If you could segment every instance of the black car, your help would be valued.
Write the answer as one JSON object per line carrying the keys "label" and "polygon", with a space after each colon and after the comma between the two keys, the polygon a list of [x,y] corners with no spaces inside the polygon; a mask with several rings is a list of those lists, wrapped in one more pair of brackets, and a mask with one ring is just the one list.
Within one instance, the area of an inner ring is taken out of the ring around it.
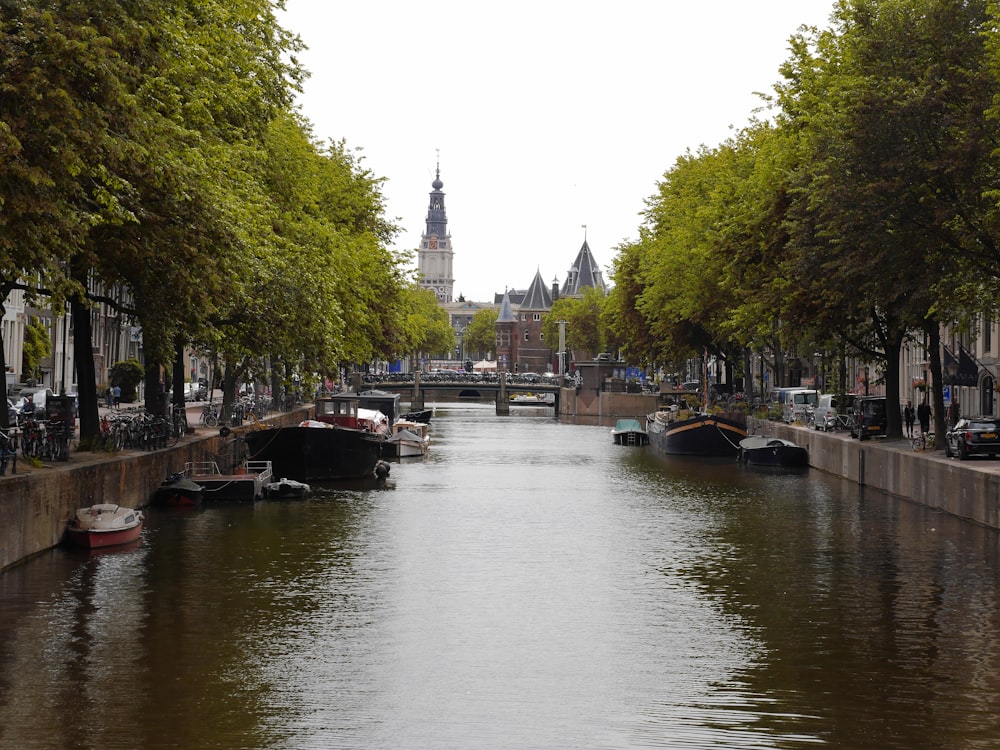
{"label": "black car", "polygon": [[957,455],[962,461],[972,455],[984,455],[995,456],[1000,454],[1000,421],[991,416],[961,417],[954,427],[946,433],[945,448],[947,457]]}
{"label": "black car", "polygon": [[887,431],[887,409],[885,397],[868,396],[857,399],[854,410],[854,419],[851,429],[851,437],[863,440],[878,436],[884,436]]}

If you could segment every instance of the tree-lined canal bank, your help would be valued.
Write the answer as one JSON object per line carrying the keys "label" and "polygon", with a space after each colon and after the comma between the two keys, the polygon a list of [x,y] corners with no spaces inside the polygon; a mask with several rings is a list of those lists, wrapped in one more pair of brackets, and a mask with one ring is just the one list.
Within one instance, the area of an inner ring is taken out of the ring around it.
{"label": "tree-lined canal bank", "polygon": [[[851,748],[983,747],[1000,735],[1000,720],[993,710],[1000,671],[1000,582],[996,532],[816,470],[787,474],[756,470],[729,460],[694,460],[661,456],[646,448],[613,446],[608,427],[562,424],[544,410],[522,410],[498,419],[489,404],[440,404],[435,411],[431,454],[422,462],[400,464],[380,488],[319,487],[309,501],[212,504],[195,511],[150,508],[142,542],[136,549],[96,556],[56,547],[0,575],[0,745],[30,749],[80,745],[111,748],[399,748],[814,747],[818,744]],[[114,717],[95,709],[116,704]]]}

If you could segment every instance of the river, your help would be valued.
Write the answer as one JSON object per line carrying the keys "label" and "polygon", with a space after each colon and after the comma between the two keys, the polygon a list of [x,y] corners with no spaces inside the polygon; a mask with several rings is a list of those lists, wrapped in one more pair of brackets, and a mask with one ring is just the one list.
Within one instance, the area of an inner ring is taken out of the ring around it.
{"label": "river", "polygon": [[608,426],[561,424],[548,409],[526,408],[498,418],[489,404],[443,404],[434,415],[430,456],[396,466],[384,486],[319,487],[309,500],[208,505],[194,512],[149,509],[144,537],[135,548],[96,556],[58,547],[0,575],[0,748],[432,749],[597,748],[988,748],[1000,743],[1000,565],[996,533],[812,470],[787,475],[740,466],[735,461],[682,459],[612,444]]}

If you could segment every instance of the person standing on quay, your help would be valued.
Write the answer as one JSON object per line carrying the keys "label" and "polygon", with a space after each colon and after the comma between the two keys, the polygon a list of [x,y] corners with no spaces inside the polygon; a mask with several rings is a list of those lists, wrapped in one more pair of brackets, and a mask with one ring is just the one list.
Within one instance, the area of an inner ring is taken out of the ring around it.
{"label": "person standing on quay", "polygon": [[921,433],[925,435],[929,432],[929,427],[931,415],[931,410],[926,399],[917,407],[917,416],[920,426]]}
{"label": "person standing on quay", "polygon": [[915,413],[912,406],[912,402],[908,401],[903,412],[903,418],[906,431],[907,437],[912,438],[913,436],[913,427],[915,419]]}

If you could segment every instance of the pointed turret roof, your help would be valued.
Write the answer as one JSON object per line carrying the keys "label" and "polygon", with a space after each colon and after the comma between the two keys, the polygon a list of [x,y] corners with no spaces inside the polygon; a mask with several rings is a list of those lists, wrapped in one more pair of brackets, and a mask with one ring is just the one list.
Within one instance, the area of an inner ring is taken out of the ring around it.
{"label": "pointed turret roof", "polygon": [[520,306],[520,310],[543,311],[551,310],[552,304],[551,294],[540,274],[540,270],[536,270],[536,274],[524,296]]}
{"label": "pointed turret roof", "polygon": [[516,322],[508,293],[505,291],[501,305],[496,323],[512,323]]}
{"label": "pointed turret roof", "polygon": [[585,239],[581,248],[560,290],[560,296],[573,296],[581,294],[583,289],[587,287],[592,287],[606,293],[607,289],[600,269],[590,250],[589,245]]}
{"label": "pointed turret roof", "polygon": [[447,224],[448,224],[444,198],[446,194],[442,191],[443,183],[440,178],[440,167],[439,162],[436,168],[435,178],[432,183],[433,190],[430,194],[429,204],[426,218],[425,237],[435,236],[442,238],[448,236]]}

